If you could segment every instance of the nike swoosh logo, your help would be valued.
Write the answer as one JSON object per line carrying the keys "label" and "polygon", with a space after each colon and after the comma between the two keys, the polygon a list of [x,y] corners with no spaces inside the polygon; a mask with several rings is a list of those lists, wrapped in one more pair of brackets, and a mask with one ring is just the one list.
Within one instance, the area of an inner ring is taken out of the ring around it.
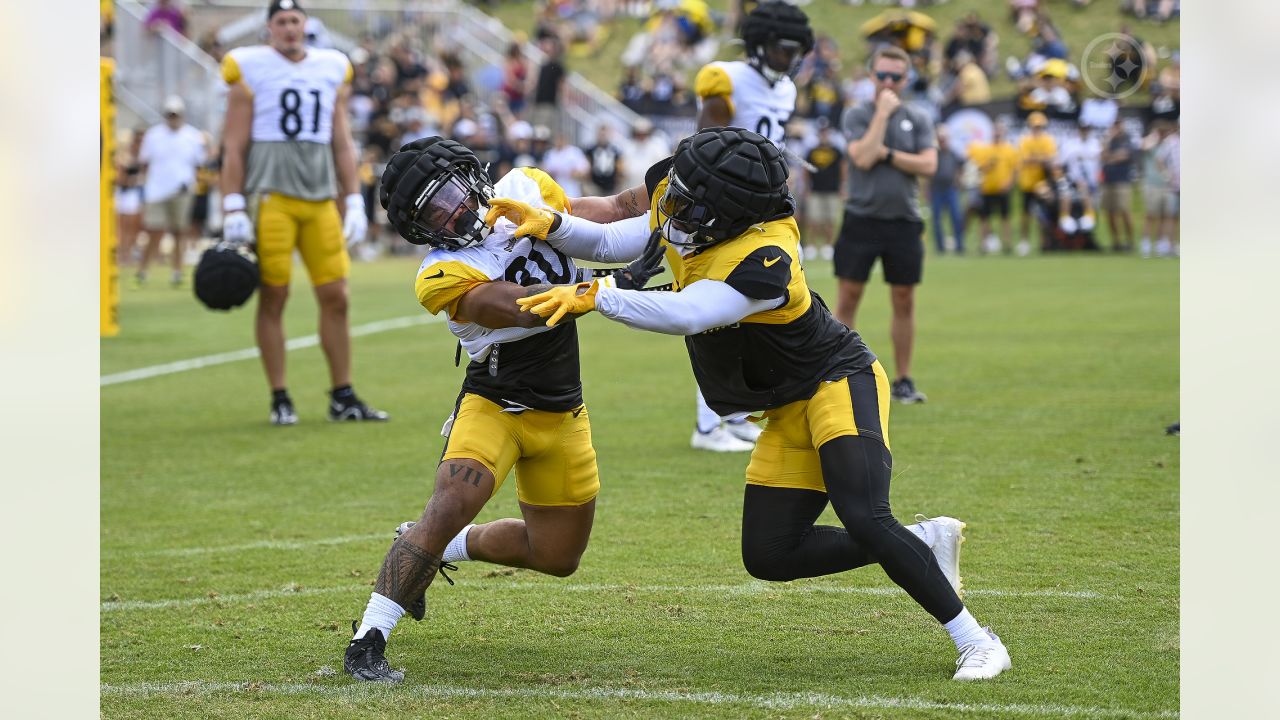
{"label": "nike swoosh logo", "polygon": [[422,278],[424,279],[434,279],[442,277],[444,273],[442,269],[436,272],[435,274],[431,275],[427,275]]}
{"label": "nike swoosh logo", "polygon": [[764,267],[768,268],[772,266],[782,259],[780,256],[774,258],[765,260],[763,262]]}

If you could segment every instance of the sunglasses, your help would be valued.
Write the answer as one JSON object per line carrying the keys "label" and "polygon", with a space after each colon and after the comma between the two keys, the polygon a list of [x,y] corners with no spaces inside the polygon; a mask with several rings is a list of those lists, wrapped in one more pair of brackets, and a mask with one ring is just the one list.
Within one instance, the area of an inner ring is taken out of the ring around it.
{"label": "sunglasses", "polygon": [[881,82],[888,80],[894,83],[900,82],[904,77],[903,73],[898,73],[882,71],[875,72],[876,79]]}

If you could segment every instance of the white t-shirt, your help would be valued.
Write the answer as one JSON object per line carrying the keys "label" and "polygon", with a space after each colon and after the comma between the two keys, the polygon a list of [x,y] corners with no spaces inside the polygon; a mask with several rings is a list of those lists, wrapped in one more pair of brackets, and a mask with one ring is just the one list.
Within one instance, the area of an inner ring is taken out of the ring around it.
{"label": "white t-shirt", "polygon": [[1074,181],[1084,180],[1091,189],[1098,185],[1101,171],[1101,142],[1092,132],[1087,138],[1081,139],[1078,134],[1073,134],[1064,139],[1060,147],[1059,158],[1063,164],[1068,177]]}
{"label": "white t-shirt", "polygon": [[665,135],[656,132],[641,142],[637,142],[634,138],[628,143],[630,148],[624,148],[625,170],[627,176],[622,188],[627,189],[645,184],[645,176],[650,167],[672,155],[673,147]]}
{"label": "white t-shirt", "polygon": [[566,145],[561,148],[553,147],[547,150],[540,167],[555,180],[563,189],[566,195],[571,198],[580,197],[582,193],[580,181],[572,174],[589,172],[590,165],[585,153],[575,145]]}
{"label": "white t-shirt", "polygon": [[145,202],[160,202],[175,196],[185,189],[190,190],[194,188],[197,168],[204,162],[207,154],[204,136],[198,129],[186,124],[175,130],[163,123],[149,128],[144,135],[139,154],[139,160],[148,165],[144,190]]}

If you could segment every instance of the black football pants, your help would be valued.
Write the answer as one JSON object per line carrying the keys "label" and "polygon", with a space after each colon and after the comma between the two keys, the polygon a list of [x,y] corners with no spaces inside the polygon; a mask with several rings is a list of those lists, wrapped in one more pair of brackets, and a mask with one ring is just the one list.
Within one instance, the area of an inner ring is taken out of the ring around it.
{"label": "black football pants", "polygon": [[[941,624],[954,619],[964,608],[927,545],[893,518],[889,502],[892,457],[888,449],[876,438],[843,435],[826,443],[818,450],[827,492],[747,484],[744,498],[742,548],[744,566],[751,575],[762,580],[780,581],[827,575],[875,563]],[[845,528],[814,525],[829,500]]]}

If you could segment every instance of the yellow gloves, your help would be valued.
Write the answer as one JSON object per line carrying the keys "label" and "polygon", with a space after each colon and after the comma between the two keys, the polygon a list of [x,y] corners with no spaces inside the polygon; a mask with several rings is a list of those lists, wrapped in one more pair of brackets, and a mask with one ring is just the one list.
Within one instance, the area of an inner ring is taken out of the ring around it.
{"label": "yellow gloves", "polygon": [[544,241],[555,219],[555,215],[548,210],[536,208],[524,202],[509,198],[494,198],[488,201],[489,210],[484,219],[485,223],[492,227],[500,217],[505,217],[516,224],[515,237],[531,236]]}
{"label": "yellow gloves", "polygon": [[600,279],[589,283],[584,282],[573,285],[560,285],[533,296],[517,299],[516,303],[524,310],[548,319],[545,324],[549,327],[554,327],[566,314],[581,315],[596,309],[596,295],[600,286]]}

